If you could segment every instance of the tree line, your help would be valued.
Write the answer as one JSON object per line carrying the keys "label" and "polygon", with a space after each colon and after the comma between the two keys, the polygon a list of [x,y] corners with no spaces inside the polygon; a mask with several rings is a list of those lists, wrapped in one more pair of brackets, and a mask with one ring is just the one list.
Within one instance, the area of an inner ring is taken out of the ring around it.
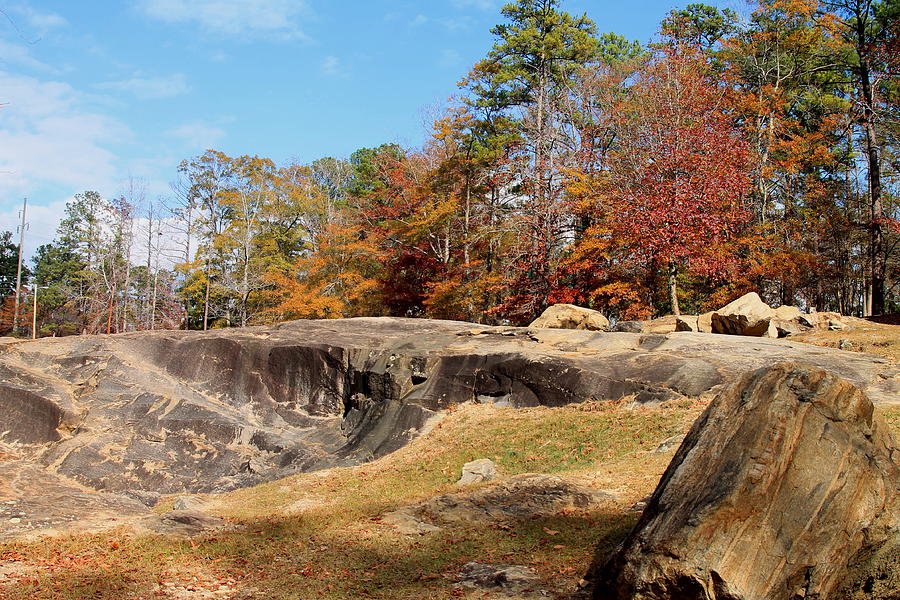
{"label": "tree line", "polygon": [[[54,242],[39,248],[30,272],[39,287],[38,315],[43,333],[116,332],[141,329],[243,326],[290,319],[385,315],[455,319],[491,323],[527,323],[551,303],[568,302],[592,307],[620,320],[713,309],[748,291],[758,291],[768,302],[861,315],[897,312],[900,305],[898,174],[900,170],[900,85],[900,2],[896,0],[763,0],[744,20],[731,11],[695,3],[667,15],[654,42],[646,46],[600,30],[588,16],[567,14],[558,0],[519,0],[502,8],[503,22],[492,29],[494,47],[469,72],[419,148],[389,144],[357,150],[348,159],[328,158],[281,166],[258,156],[231,157],[213,149],[181,162],[171,198],[150,205],[135,188],[112,201],[87,191],[68,204]],[[14,247],[9,236],[0,239],[0,268]],[[10,328],[8,299],[0,323]]]}

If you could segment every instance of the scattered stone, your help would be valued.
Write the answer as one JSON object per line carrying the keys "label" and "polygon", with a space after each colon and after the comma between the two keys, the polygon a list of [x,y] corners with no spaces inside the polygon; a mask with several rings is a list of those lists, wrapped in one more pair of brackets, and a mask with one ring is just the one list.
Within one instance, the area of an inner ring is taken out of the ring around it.
{"label": "scattered stone", "polygon": [[715,314],[711,311],[699,315],[698,320],[698,331],[702,333],[713,333],[712,324],[712,315]]}
{"label": "scattered stone", "polygon": [[725,389],[698,419],[669,466],[635,528],[596,574],[595,599],[687,600],[717,598],[733,600],[787,600],[801,598],[842,599],[838,591],[852,575],[862,582],[873,557],[898,547],[900,469],[894,459],[900,454],[889,432],[863,393],[849,382],[823,370],[799,363],[783,363],[744,375],[738,383]]}
{"label": "scattered stone", "polygon": [[478,459],[465,464],[462,468],[462,473],[461,478],[457,481],[457,485],[469,485],[493,480],[496,476],[496,467],[494,462],[489,459]]}
{"label": "scattered stone", "polygon": [[713,333],[749,336],[773,337],[770,327],[772,319],[775,318],[775,311],[761,300],[757,293],[751,292],[737,299],[713,313],[711,319]]}
{"label": "scattered stone", "polygon": [[442,530],[441,528],[431,523],[421,520],[415,516],[411,510],[404,508],[382,515],[382,522],[391,526],[398,532],[405,535],[420,535]]}
{"label": "scattered stone", "polygon": [[436,496],[419,504],[405,507],[382,516],[384,520],[392,524],[408,525],[417,534],[420,526],[410,520],[437,525],[465,522],[491,522],[501,520],[530,518],[538,516],[551,516],[565,510],[586,509],[618,500],[617,496],[608,492],[576,484],[555,476],[536,474],[526,474],[513,477],[499,483],[474,490]]}
{"label": "scattered stone", "polygon": [[530,328],[553,328],[598,331],[609,331],[609,320],[598,311],[569,304],[557,304],[547,308],[541,315],[530,324]]}
{"label": "scattered stone", "polygon": [[840,322],[840,314],[832,312],[814,312],[807,314],[802,314],[797,317],[797,320],[801,325],[815,329],[825,330],[829,329],[831,321]]}
{"label": "scattered stone", "polygon": [[712,312],[708,312],[700,315],[681,315],[676,318],[676,331],[708,333],[712,333]]}
{"label": "scattered stone", "polygon": [[838,345],[839,349],[845,351],[852,351],[854,348],[852,343],[848,339],[840,338]]}
{"label": "scattered stone", "polygon": [[465,588],[500,591],[507,595],[534,592],[539,582],[539,577],[533,569],[527,567],[515,565],[494,565],[471,562],[463,566],[458,575],[457,585]]}
{"label": "scattered stone", "polygon": [[828,319],[828,331],[842,331],[850,329],[850,326],[837,319]]}
{"label": "scattered stone", "polygon": [[8,522],[12,524],[17,524],[22,522],[22,519],[18,517],[15,517],[8,519]]}
{"label": "scattered stone", "polygon": [[776,333],[775,337],[782,338],[803,333],[808,330],[808,329],[795,320],[789,320],[773,319],[772,324],[776,328]]}
{"label": "scattered stone", "polygon": [[208,532],[218,530],[227,529],[232,526],[225,520],[197,510],[185,510],[181,511],[173,511],[145,518],[136,524],[136,530],[164,535],[169,535],[185,537],[193,537]]}
{"label": "scattered stone", "polygon": [[642,333],[646,324],[642,321],[619,321],[611,330],[615,332],[626,333]]}
{"label": "scattered stone", "polygon": [[666,453],[678,447],[685,439],[685,434],[680,434],[668,438],[659,444],[659,446],[652,452],[655,454],[661,454]]}

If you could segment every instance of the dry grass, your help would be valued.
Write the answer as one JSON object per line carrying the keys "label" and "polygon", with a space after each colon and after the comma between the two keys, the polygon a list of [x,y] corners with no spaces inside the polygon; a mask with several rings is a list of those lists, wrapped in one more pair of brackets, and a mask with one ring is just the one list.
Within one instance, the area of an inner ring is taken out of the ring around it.
{"label": "dry grass", "polygon": [[842,321],[850,325],[851,329],[844,331],[826,331],[814,330],[807,333],[789,338],[792,341],[798,341],[824,347],[840,348],[842,339],[849,342],[851,351],[871,353],[888,359],[894,363],[900,363],[900,325],[881,324],[861,319],[850,317],[842,317]]}
{"label": "dry grass", "polygon": [[[627,533],[637,516],[626,507],[651,492],[672,455],[651,453],[661,440],[685,431],[704,407],[701,403],[686,402],[678,406],[649,410],[629,410],[617,404],[516,410],[485,406],[466,406],[453,411],[434,431],[394,454],[367,465],[301,475],[228,494],[215,500],[213,511],[240,524],[239,529],[192,540],[177,540],[151,536],[137,537],[120,530],[102,535],[72,537],[45,542],[0,545],[0,598],[6,600],[83,599],[104,600],[240,598],[244,599],[375,598],[409,599],[482,598],[480,593],[455,589],[451,575],[468,561],[523,564],[537,569],[547,587],[565,598],[589,566],[596,546],[609,549]],[[420,536],[402,536],[378,519],[385,511],[453,490],[462,463],[482,456],[495,459],[503,477],[530,471],[556,473],[618,492],[622,500],[590,511],[571,511],[550,517],[505,523],[462,523]],[[900,407],[882,411],[896,433],[900,428]]]}
{"label": "dry grass", "polygon": [[[636,516],[624,508],[650,491],[669,457],[650,454],[660,441],[685,430],[703,407],[689,402],[667,409],[631,410],[615,405],[516,410],[486,406],[466,406],[453,411],[434,431],[400,451],[368,465],[301,475],[228,494],[216,500],[214,512],[242,524],[241,529],[189,541],[133,536],[121,531],[103,535],[71,537],[48,542],[0,545],[9,582],[0,589],[0,597],[11,600],[63,598],[68,599],[219,598],[449,598],[468,594],[454,588],[450,576],[468,561],[526,564],[537,569],[553,589],[572,589],[588,567],[596,544],[612,546],[631,528]],[[463,463],[480,457],[494,458],[503,477],[526,472],[560,473],[586,479],[621,493],[623,504],[506,524],[463,523],[423,536],[403,536],[378,521],[383,512],[453,489]]]}

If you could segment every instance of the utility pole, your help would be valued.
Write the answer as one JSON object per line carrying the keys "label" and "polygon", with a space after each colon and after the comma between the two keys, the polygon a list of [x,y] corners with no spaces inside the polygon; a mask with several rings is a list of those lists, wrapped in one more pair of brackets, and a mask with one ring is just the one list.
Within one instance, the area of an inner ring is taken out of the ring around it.
{"label": "utility pole", "polygon": [[33,284],[33,308],[32,331],[32,339],[37,339],[37,300],[38,288],[36,280]]}
{"label": "utility pole", "polygon": [[26,220],[27,198],[23,199],[23,208],[21,212],[21,223],[19,227],[20,239],[18,249],[18,261],[16,282],[14,311],[12,332],[14,336],[18,328],[19,307],[21,278],[24,239],[26,225]]}

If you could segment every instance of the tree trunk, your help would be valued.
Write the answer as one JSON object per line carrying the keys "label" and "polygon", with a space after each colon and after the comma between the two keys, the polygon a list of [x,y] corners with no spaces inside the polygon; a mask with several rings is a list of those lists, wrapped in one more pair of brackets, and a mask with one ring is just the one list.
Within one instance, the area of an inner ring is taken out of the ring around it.
{"label": "tree trunk", "polygon": [[204,302],[203,325],[203,331],[208,331],[208,316],[209,312],[208,310],[210,291],[210,275],[209,262],[207,259],[206,264],[206,276],[205,289]]}
{"label": "tree trunk", "polygon": [[680,311],[677,293],[677,266],[674,261],[669,263],[668,268],[668,278],[670,302],[672,313],[676,316],[680,316]]}

